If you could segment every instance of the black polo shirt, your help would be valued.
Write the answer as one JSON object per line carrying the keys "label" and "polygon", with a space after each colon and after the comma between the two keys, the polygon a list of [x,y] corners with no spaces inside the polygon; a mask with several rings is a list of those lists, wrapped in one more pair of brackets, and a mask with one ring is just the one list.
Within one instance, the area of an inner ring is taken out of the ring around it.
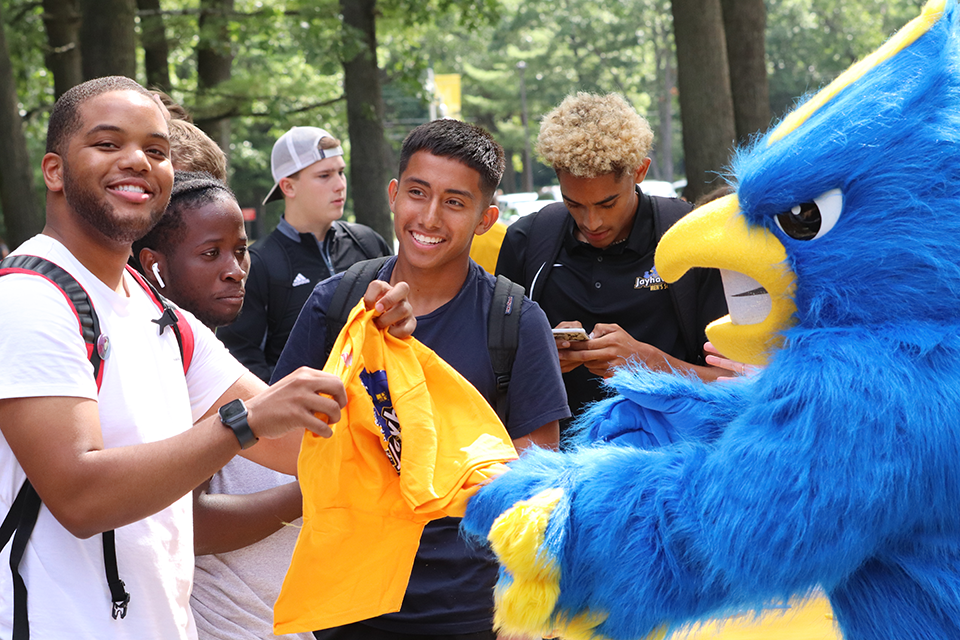
{"label": "black polo shirt", "polygon": [[[574,219],[568,214],[563,229],[564,237],[557,257],[545,283],[537,283],[536,299],[545,312],[552,327],[563,321],[579,321],[589,333],[597,323],[616,323],[636,340],[652,345],[678,359],[698,364],[698,354],[688,354],[667,283],[663,282],[655,271],[654,258],[657,241],[651,197],[641,193],[630,233],[625,241],[599,249],[576,239]],[[525,285],[530,292],[535,274],[525,273],[525,253],[535,214],[521,219],[509,227],[499,257],[497,272]],[[600,378],[592,375],[584,366],[563,375],[572,413],[577,416],[583,404],[605,397]],[[727,313],[718,276],[712,279],[704,298],[703,320],[698,320],[699,331],[709,322]]]}

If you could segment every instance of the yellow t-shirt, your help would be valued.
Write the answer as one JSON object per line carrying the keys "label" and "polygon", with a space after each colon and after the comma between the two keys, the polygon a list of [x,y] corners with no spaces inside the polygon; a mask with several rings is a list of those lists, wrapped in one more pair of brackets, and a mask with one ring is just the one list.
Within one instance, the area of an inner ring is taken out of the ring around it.
{"label": "yellow t-shirt", "polygon": [[468,500],[483,482],[517,456],[510,437],[493,410],[472,385],[431,350],[413,338],[399,340],[373,325],[374,311],[365,311],[362,301],[353,310],[323,370],[339,376],[346,387],[348,402],[329,440],[306,432],[297,464],[303,497],[303,524],[274,613],[274,632],[279,635],[327,628],[359,621],[400,610],[424,525],[429,521],[449,516],[462,517]]}
{"label": "yellow t-shirt", "polygon": [[479,236],[474,237],[472,243],[470,253],[470,257],[489,273],[494,274],[499,252],[508,226],[498,221],[487,232]]}

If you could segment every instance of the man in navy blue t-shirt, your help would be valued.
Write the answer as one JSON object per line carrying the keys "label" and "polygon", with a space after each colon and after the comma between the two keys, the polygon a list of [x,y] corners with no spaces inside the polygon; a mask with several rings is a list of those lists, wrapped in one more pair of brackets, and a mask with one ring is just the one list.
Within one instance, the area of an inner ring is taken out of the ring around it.
{"label": "man in navy blue t-shirt", "polygon": [[[487,231],[497,221],[498,209],[491,204],[504,168],[503,151],[484,129],[453,120],[437,120],[414,129],[402,144],[399,177],[390,183],[389,194],[399,246],[398,256],[387,260],[377,277],[393,284],[406,281],[410,288],[409,298],[418,322],[413,335],[457,369],[493,406],[496,396],[496,384],[487,346],[487,321],[495,280],[468,257],[472,238]],[[486,552],[469,548],[459,536],[457,519],[449,518],[427,524],[400,612],[317,633],[322,640],[398,638],[418,636],[494,639],[492,615],[496,567]],[[506,427],[518,451],[533,444],[555,448],[559,437],[558,421],[569,415],[554,339],[545,315],[536,304],[526,299],[522,305],[519,341],[508,394],[509,416]],[[326,312],[341,276],[335,276],[318,285],[304,307],[276,367],[275,380],[305,365],[322,367],[326,359]]]}

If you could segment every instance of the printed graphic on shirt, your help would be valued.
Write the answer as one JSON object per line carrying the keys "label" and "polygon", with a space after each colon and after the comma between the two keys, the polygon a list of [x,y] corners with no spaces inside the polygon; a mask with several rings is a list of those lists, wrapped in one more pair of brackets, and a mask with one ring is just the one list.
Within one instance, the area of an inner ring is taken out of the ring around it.
{"label": "printed graphic on shirt", "polygon": [[401,468],[401,435],[399,422],[390,395],[386,372],[382,370],[378,370],[371,373],[364,369],[359,374],[361,382],[373,401],[375,418],[377,424],[381,432],[383,446],[387,457],[399,475]]}
{"label": "printed graphic on shirt", "polygon": [[294,287],[310,284],[310,280],[302,274],[298,272],[292,283]]}
{"label": "printed graphic on shirt", "polygon": [[654,291],[665,289],[668,287],[667,283],[663,281],[657,272],[656,267],[644,273],[642,277],[636,277],[634,287],[636,289],[647,289]]}

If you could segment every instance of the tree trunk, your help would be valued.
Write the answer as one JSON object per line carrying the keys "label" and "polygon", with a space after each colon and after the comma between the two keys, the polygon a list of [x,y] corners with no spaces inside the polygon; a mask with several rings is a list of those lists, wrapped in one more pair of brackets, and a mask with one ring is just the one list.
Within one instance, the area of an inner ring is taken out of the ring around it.
{"label": "tree trunk", "polygon": [[134,0],[80,0],[80,7],[83,18],[80,33],[83,77],[87,80],[103,76],[120,75],[136,79],[136,42],[135,23],[136,13]]}
{"label": "tree trunk", "polygon": [[678,82],[686,173],[688,184],[683,195],[691,201],[723,183],[719,175],[726,167],[735,138],[733,107],[720,0],[673,0],[672,6],[678,65]]}
{"label": "tree trunk", "polygon": [[765,130],[770,123],[771,117],[768,82],[765,59],[765,42],[766,12],[763,0],[721,0],[723,15],[737,138],[739,144],[745,144],[751,135]]}
{"label": "tree trunk", "polygon": [[137,0],[137,7],[141,14],[140,18],[141,26],[141,39],[144,55],[147,87],[170,93],[171,85],[168,62],[169,49],[159,0]]}
{"label": "tree trunk", "polygon": [[[386,160],[388,156],[383,124],[384,110],[376,51],[376,0],[340,0],[347,43],[345,50],[357,52],[344,58],[344,86],[347,104],[348,130],[351,150],[349,172],[356,221],[371,227],[391,243],[394,232],[386,189],[390,176]],[[358,42],[349,42],[355,38]]]}
{"label": "tree trunk", "polygon": [[[517,173],[514,168],[513,161],[514,154],[513,150],[505,150],[505,170],[501,180],[500,187],[504,193],[513,193],[518,191],[517,184]],[[504,212],[501,209],[501,214]]]}
{"label": "tree trunk", "polygon": [[80,36],[81,15],[77,0],[43,0],[43,20],[47,36],[48,49],[45,54],[45,66],[53,73],[55,98],[59,98],[65,91],[83,82],[83,74],[81,57]]}
{"label": "tree trunk", "polygon": [[231,78],[233,54],[230,40],[228,15],[234,10],[234,0],[200,0],[201,13],[199,23],[200,39],[197,47],[198,69],[198,88],[201,101],[205,104],[208,115],[197,117],[196,125],[207,133],[229,157],[231,126],[229,114],[232,110],[230,101],[223,98],[206,96],[214,87]]}
{"label": "tree trunk", "polygon": [[0,201],[7,234],[6,242],[11,250],[43,228],[43,218],[35,197],[32,167],[29,160],[26,141],[21,119],[14,75],[6,39],[2,10],[0,5],[0,139],[5,142],[0,147]]}
{"label": "tree trunk", "polygon": [[655,52],[658,76],[660,80],[661,90],[658,100],[658,112],[659,118],[657,135],[658,139],[654,149],[659,149],[659,160],[658,164],[659,170],[655,175],[660,179],[672,182],[674,173],[673,158],[673,96],[676,91],[675,72],[673,65],[673,52],[670,46],[670,35],[665,28],[661,30],[658,26],[655,36]]}

